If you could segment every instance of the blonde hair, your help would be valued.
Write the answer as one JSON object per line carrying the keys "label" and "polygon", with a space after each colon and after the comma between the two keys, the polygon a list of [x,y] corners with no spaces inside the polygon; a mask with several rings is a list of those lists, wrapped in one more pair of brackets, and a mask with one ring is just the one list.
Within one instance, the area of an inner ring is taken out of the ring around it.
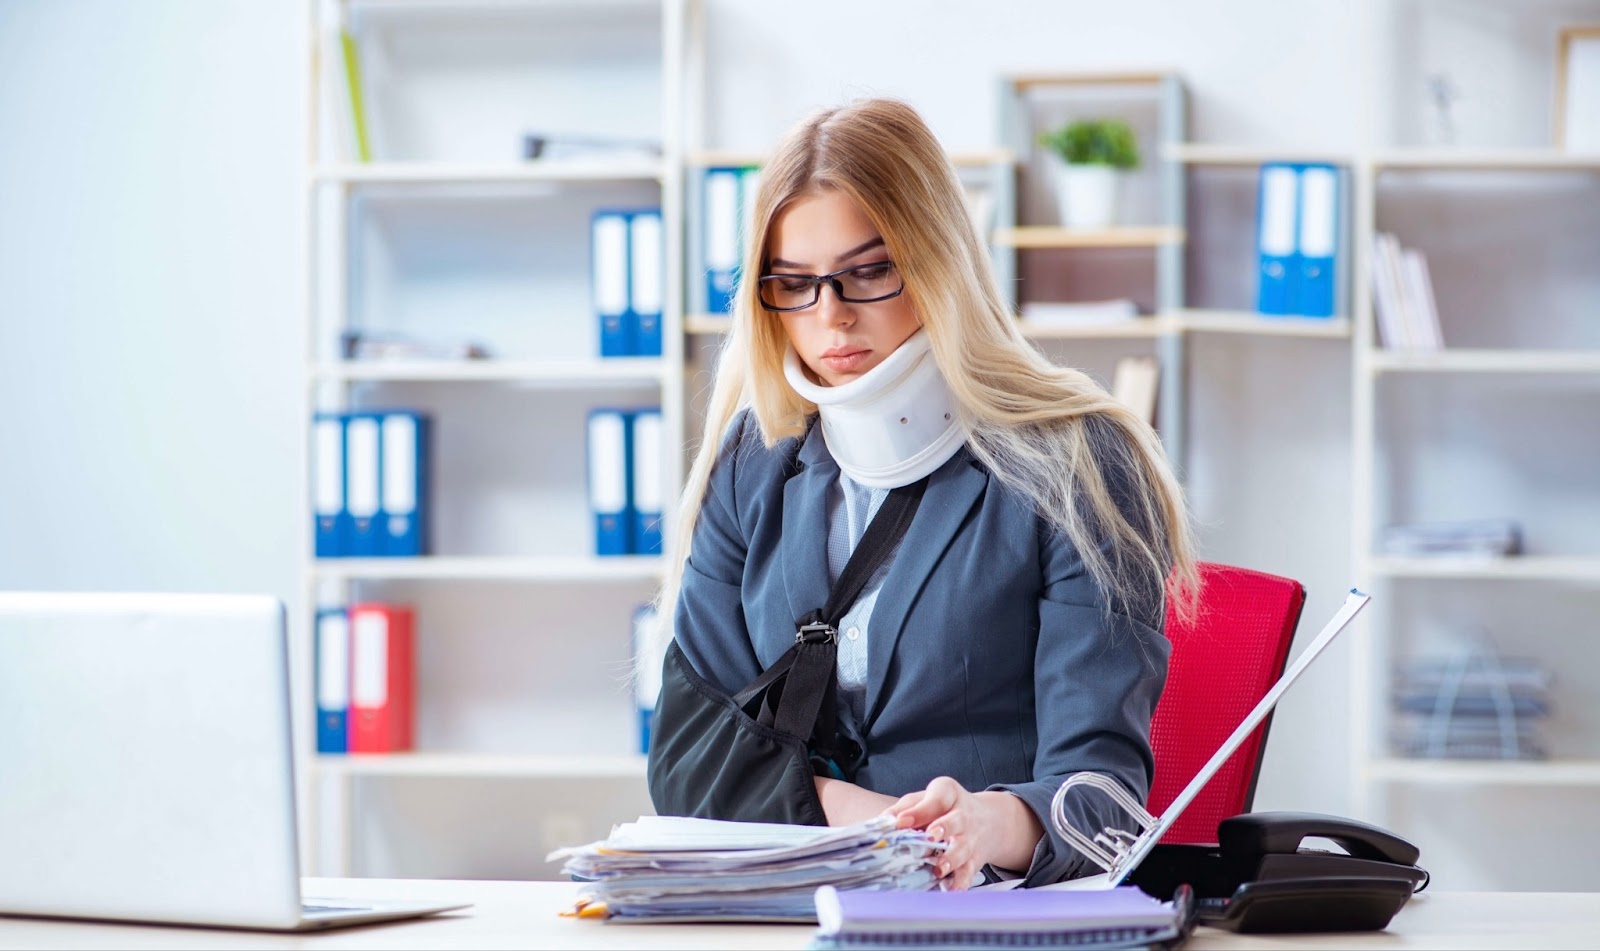
{"label": "blonde hair", "polygon": [[768,231],[779,212],[798,198],[832,188],[854,200],[882,235],[969,434],[967,448],[996,477],[1031,500],[1038,513],[1073,543],[1086,568],[1108,597],[1109,610],[1168,608],[1189,619],[1199,587],[1192,534],[1182,493],[1154,430],[1081,371],[1051,364],[1021,333],[996,283],[987,249],[969,217],[960,183],[942,147],[913,108],[897,99],[868,99],[815,113],[788,133],[763,171],[733,307],[732,327],[720,354],[700,445],[685,484],[670,550],[669,571],[661,599],[663,621],[670,626],[695,525],[725,433],[740,409],[750,405],[766,446],[803,434],[816,406],[800,397],[785,380],[782,363],[788,340],[781,323],[760,307],[754,279],[764,268]]}

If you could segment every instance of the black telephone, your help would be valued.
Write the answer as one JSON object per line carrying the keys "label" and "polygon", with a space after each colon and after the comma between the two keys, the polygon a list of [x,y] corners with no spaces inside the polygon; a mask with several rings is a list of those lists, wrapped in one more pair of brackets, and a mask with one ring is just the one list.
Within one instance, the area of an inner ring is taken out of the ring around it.
{"label": "black telephone", "polygon": [[[1129,880],[1157,898],[1169,899],[1181,884],[1192,886],[1199,923],[1241,932],[1354,931],[1383,929],[1414,892],[1426,887],[1429,873],[1417,865],[1419,849],[1385,829],[1353,820],[1311,813],[1266,812],[1238,815],[1219,823],[1217,846],[1157,846]],[[1345,850],[1341,853],[1301,847],[1306,838],[1326,838]]]}

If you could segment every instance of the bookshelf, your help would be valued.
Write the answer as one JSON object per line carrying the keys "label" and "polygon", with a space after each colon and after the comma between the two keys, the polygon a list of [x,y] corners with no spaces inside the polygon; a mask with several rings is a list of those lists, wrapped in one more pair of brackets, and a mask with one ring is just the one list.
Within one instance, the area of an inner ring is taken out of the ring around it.
{"label": "bookshelf", "polygon": [[[427,811],[393,811],[414,781],[426,780],[440,814],[467,809],[507,781],[521,783],[534,824],[528,851],[605,834],[567,795],[573,782],[606,784],[592,793],[617,809],[649,810],[634,702],[628,683],[632,609],[652,596],[663,575],[659,555],[596,556],[586,493],[585,422],[590,407],[661,406],[665,446],[681,445],[683,428],[681,110],[688,0],[310,0],[311,149],[305,170],[310,255],[304,378],[316,411],[405,405],[432,416],[432,553],[410,558],[321,558],[304,556],[307,604],[312,608],[370,600],[416,606],[416,750],[389,754],[308,754],[301,771],[310,778],[308,866],[325,874],[357,874],[374,859],[394,865],[373,840],[423,843],[455,831],[430,825]],[[589,286],[590,215],[601,208],[661,208],[665,281],[662,356],[601,358]],[[344,359],[339,333],[356,327],[436,344],[483,343],[484,359]],[[335,39],[343,29],[358,51],[371,158],[363,161],[348,142],[343,61]],[[590,148],[534,160],[522,158],[523,136],[532,134],[659,143],[657,156]],[[676,498],[683,459],[669,451],[661,462],[664,497]],[[312,617],[294,625],[311,642]]]}
{"label": "bookshelf", "polygon": [[[1352,553],[1356,576],[1374,587],[1375,607],[1350,649],[1350,798],[1358,815],[1406,831],[1427,853],[1446,849],[1477,869],[1474,887],[1539,888],[1541,870],[1519,867],[1517,844],[1552,828],[1536,817],[1580,812],[1600,784],[1600,761],[1589,619],[1600,604],[1600,547],[1577,524],[1595,524],[1593,419],[1600,395],[1600,337],[1591,318],[1600,276],[1591,264],[1600,248],[1600,156],[1552,149],[1532,93],[1548,90],[1543,34],[1581,14],[1573,6],[1550,2],[1462,5],[1414,0],[1372,6],[1372,144],[1359,157],[1355,239],[1358,267],[1352,334]],[[1403,758],[1392,751],[1397,720],[1388,692],[1400,662],[1412,657],[1450,655],[1488,643],[1501,655],[1536,660],[1553,673],[1549,716],[1534,722],[1549,758],[1527,760]],[[1371,241],[1381,230],[1426,253],[1445,345],[1440,349],[1396,349],[1380,332],[1370,289]],[[1498,557],[1400,556],[1383,551],[1380,532],[1385,524],[1513,517],[1522,527],[1523,553]],[[1472,78],[1478,95],[1504,95],[1503,118],[1481,115],[1449,145],[1415,99],[1388,94],[1424,72]],[[1551,869],[1589,868],[1594,826],[1577,823],[1539,864]],[[1479,56],[1449,60],[1450,37],[1487,38]],[[1461,837],[1462,823],[1496,827],[1493,837]],[[1563,887],[1593,888],[1596,880],[1566,875]]]}

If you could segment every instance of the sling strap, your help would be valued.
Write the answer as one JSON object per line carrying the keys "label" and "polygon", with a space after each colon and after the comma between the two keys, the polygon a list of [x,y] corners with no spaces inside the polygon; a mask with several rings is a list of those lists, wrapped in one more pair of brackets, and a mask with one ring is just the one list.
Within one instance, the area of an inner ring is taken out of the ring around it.
{"label": "sling strap", "polygon": [[929,482],[926,477],[914,483],[891,490],[871,521],[828,596],[825,605],[797,621],[796,643],[755,680],[732,698],[742,709],[759,696],[762,700],[760,710],[752,713],[761,724],[808,742],[814,754],[836,769],[838,763],[859,753],[842,749],[837,727],[837,627],[881,565],[886,561],[907,531]]}

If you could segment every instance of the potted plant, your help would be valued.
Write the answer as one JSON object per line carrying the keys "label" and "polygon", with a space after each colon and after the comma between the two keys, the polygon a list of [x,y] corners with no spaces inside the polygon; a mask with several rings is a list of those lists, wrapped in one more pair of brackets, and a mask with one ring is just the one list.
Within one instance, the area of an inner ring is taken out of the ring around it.
{"label": "potted plant", "polygon": [[1138,167],[1140,158],[1137,140],[1130,126],[1123,119],[1078,119],[1040,135],[1039,142],[1062,159],[1057,168],[1057,195],[1063,226],[1077,228],[1102,228],[1110,226],[1116,218],[1121,171]]}

